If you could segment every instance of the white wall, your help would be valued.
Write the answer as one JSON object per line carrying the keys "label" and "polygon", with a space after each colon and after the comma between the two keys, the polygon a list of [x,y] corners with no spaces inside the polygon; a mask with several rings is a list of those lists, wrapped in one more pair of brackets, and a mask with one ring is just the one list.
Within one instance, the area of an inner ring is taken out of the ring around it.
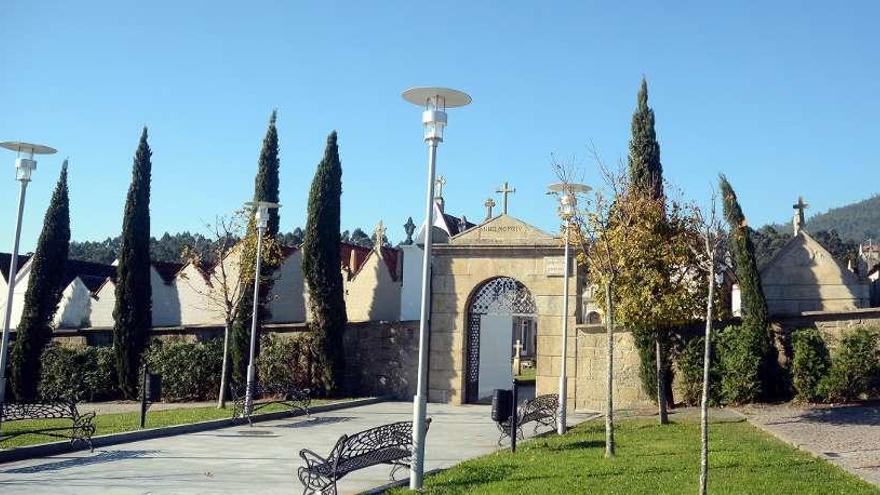
{"label": "white wall", "polygon": [[73,328],[86,327],[90,326],[91,296],[91,292],[78,276],[63,290],[59,306],[54,317],[54,323],[56,327],[63,328]]}
{"label": "white wall", "polygon": [[99,289],[97,293],[92,297],[91,304],[91,309],[89,317],[90,323],[92,327],[106,328],[114,326],[113,312],[115,304],[115,283],[108,279]]}
{"label": "white wall", "polygon": [[399,319],[400,309],[401,286],[399,282],[393,279],[385,260],[374,250],[370,254],[352,279],[344,282],[346,309],[348,320],[357,322],[364,321],[395,321]]}
{"label": "white wall", "polygon": [[305,296],[305,287],[302,270],[302,250],[297,250],[287,257],[279,268],[274,274],[275,279],[270,293],[271,299],[269,303],[269,308],[272,316],[270,321],[274,323],[302,322],[306,319]]}
{"label": "white wall", "polygon": [[[15,329],[20,322],[21,316],[23,311],[24,299],[29,279],[31,264],[29,259],[24,265],[18,267],[16,277],[16,282],[13,294],[12,311],[10,325],[10,329]],[[9,289],[4,280],[2,296],[0,296],[0,312],[5,318],[6,304],[6,291]]]}

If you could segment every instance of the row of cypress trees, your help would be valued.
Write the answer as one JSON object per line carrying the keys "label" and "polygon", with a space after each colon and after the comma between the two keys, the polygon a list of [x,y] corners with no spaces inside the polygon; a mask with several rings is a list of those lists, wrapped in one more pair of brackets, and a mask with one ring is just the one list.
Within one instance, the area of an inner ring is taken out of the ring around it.
{"label": "row of cypress trees", "polygon": [[[309,195],[308,218],[303,245],[303,270],[310,292],[310,302],[319,372],[316,378],[326,391],[335,392],[341,387],[344,358],[342,351],[342,333],[347,322],[340,267],[341,164],[337,144],[337,135],[335,131],[328,137],[325,153],[317,168]],[[133,162],[131,182],[126,201],[117,270],[114,316],[113,344],[119,389],[125,397],[132,398],[137,395],[142,355],[148,344],[152,320],[149,241],[150,237],[150,194],[152,167],[147,128],[144,126]],[[52,324],[61,296],[64,269],[68,256],[70,233],[67,165],[65,161],[45,218],[32,263],[22,319],[12,348],[10,377],[14,394],[22,402],[36,397],[40,373],[40,355],[52,336]],[[277,113],[273,110],[261,150],[255,182],[254,201],[279,202],[279,145],[276,125]],[[253,306],[247,296],[239,306],[232,335],[231,372],[234,383],[243,383],[246,377],[250,322]],[[261,285],[258,318],[262,321],[270,316],[267,304],[272,278]],[[271,211],[266,236],[277,237],[280,223],[278,209]],[[245,293],[253,292],[253,285]]]}

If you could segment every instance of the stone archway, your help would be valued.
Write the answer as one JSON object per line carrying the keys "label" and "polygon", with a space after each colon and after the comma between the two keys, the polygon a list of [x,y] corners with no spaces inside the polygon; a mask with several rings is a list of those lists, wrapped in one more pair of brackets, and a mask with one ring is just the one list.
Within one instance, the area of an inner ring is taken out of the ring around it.
{"label": "stone archway", "polygon": [[[536,333],[537,307],[533,295],[523,283],[510,277],[501,276],[489,279],[478,285],[471,294],[467,307],[467,321],[465,379],[465,402],[472,403],[484,401],[494,388],[509,388],[512,375],[511,361],[513,354],[514,335],[521,339],[524,327]],[[533,335],[528,337],[528,341],[534,341]]]}

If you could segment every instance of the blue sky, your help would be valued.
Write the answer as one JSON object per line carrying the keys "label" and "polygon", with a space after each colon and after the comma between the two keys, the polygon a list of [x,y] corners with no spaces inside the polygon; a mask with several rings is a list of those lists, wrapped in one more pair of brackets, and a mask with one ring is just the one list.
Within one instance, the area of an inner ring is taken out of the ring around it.
{"label": "blue sky", "polygon": [[[152,227],[155,237],[166,231],[198,231],[217,214],[231,211],[251,197],[257,158],[270,110],[278,108],[281,149],[282,230],[304,225],[307,191],[329,131],[338,129],[343,171],[343,228],[369,228],[383,218],[393,240],[401,240],[407,215],[420,221],[426,169],[419,110],[400,99],[400,92],[412,85],[445,85],[472,94],[473,105],[450,111],[447,138],[439,153],[438,170],[449,179],[445,194],[449,211],[480,220],[483,201],[506,179],[516,188],[509,213],[549,230],[555,226],[553,203],[543,192],[552,177],[549,154],[580,156],[589,183],[597,178],[586,151],[591,140],[607,161],[625,160],[631,115],[641,75],[648,77],[666,177],[693,199],[704,202],[720,171],[732,180],[752,226],[790,218],[792,202],[802,193],[817,212],[877,194],[880,54],[876,24],[880,3],[867,2],[739,2],[733,7],[704,2],[445,2],[429,8],[425,2],[156,1],[9,1],[5,2],[0,20],[0,140],[30,140],[57,147],[58,155],[42,158],[29,192],[22,242],[23,252],[32,249],[63,157],[69,155],[73,239],[99,239],[118,234],[140,127],[148,124],[153,152]],[[13,169],[14,153],[1,153],[0,170],[0,251],[10,250],[17,190]]]}

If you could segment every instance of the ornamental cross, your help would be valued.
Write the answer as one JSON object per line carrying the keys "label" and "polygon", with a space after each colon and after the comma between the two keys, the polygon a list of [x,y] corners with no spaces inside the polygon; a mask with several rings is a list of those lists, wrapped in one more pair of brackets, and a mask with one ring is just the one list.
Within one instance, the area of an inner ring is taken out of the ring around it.
{"label": "ornamental cross", "polygon": [[802,229],[805,222],[804,210],[810,206],[804,202],[802,196],[799,196],[797,204],[792,205],[793,209],[797,210],[794,216],[793,222],[794,226],[794,234],[797,235]]}
{"label": "ornamental cross", "polygon": [[385,238],[386,229],[382,220],[381,219],[377,225],[376,224],[375,231],[375,244],[377,248],[382,246]]}
{"label": "ornamental cross", "polygon": [[493,215],[492,216],[492,212],[493,208],[496,204],[493,198],[489,197],[484,203],[484,206],[487,208],[486,219],[487,220],[491,219]]}
{"label": "ornamental cross", "polygon": [[416,226],[410,216],[407,221],[403,226],[407,237],[404,244],[409,245],[413,243],[412,237],[414,232],[415,232]]}
{"label": "ornamental cross", "polygon": [[440,175],[435,182],[436,185],[435,198],[443,198],[443,189],[447,182],[444,176]]}
{"label": "ornamental cross", "polygon": [[507,181],[505,181],[502,187],[495,192],[502,194],[503,198],[502,205],[502,213],[507,215],[508,211],[508,195],[516,192],[516,188],[510,189]]}

